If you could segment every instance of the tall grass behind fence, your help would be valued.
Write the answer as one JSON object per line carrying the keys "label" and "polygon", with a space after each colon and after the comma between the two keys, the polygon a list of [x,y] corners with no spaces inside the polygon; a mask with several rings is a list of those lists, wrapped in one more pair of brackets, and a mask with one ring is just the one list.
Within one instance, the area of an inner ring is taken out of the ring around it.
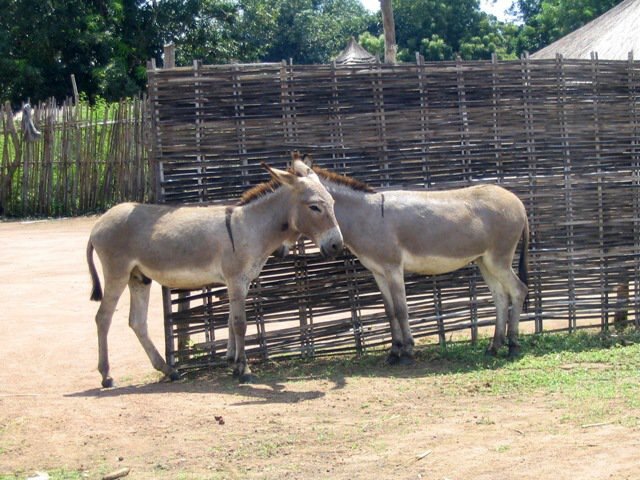
{"label": "tall grass behind fence", "polygon": [[9,104],[2,109],[0,140],[0,206],[6,216],[60,216],[84,214],[104,210],[121,201],[146,201],[150,196],[152,185],[149,174],[147,140],[148,130],[145,126],[148,104],[145,99],[134,98],[111,104],[99,103],[92,106],[82,102],[75,106],[70,100],[59,106],[53,101],[35,106],[34,123],[42,137],[30,142],[21,130],[21,123],[14,119]]}

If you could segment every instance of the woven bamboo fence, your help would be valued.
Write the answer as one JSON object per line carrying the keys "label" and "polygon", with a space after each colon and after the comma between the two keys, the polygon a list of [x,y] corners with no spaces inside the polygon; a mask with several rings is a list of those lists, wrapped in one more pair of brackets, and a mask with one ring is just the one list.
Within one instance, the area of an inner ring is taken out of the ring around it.
{"label": "woven bamboo fence", "polygon": [[[521,197],[527,208],[531,227],[530,260],[530,306],[522,321],[524,331],[569,330],[590,327],[606,329],[616,314],[638,323],[640,256],[640,127],[639,120],[640,64],[634,61],[531,60],[525,57],[518,61],[443,62],[393,66],[382,65],[356,66],[271,64],[204,66],[196,62],[192,68],[149,69],[149,93],[152,106],[153,152],[157,167],[157,189],[160,201],[180,203],[234,202],[244,189],[268,178],[258,163],[263,160],[283,169],[293,149],[312,154],[318,165],[347,174],[380,189],[445,189],[488,182],[501,184]],[[333,261],[322,260],[306,243],[285,260],[270,259],[260,277],[253,282],[247,301],[249,323],[248,354],[259,358],[363,351],[391,341],[380,295],[371,275],[349,253]],[[452,332],[463,331],[474,341],[494,319],[494,305],[475,266],[437,277],[406,276],[411,325],[416,337],[434,335],[443,343]],[[217,364],[226,351],[227,305],[226,289],[213,287],[195,291],[164,290],[167,358],[181,368]],[[178,342],[178,336],[187,332],[190,343]]]}
{"label": "woven bamboo fence", "polygon": [[34,122],[41,133],[39,140],[29,141],[20,129],[20,123],[15,121],[10,106],[6,104],[0,115],[1,128],[0,137],[0,205],[6,216],[51,216],[74,215],[103,211],[115,204],[124,201],[147,201],[154,183],[150,178],[148,155],[148,128],[145,124],[148,104],[146,99],[127,99],[115,104],[107,104],[100,108],[81,104],[76,107],[70,99],[59,107],[53,100],[36,106]]}

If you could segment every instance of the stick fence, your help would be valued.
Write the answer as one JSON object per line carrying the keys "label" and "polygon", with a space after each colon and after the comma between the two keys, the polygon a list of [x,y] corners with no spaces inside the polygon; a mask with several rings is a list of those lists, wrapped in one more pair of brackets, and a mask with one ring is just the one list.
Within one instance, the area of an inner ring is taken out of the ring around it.
{"label": "stick fence", "polygon": [[69,99],[60,108],[53,100],[36,106],[34,122],[42,137],[30,143],[26,138],[7,103],[0,114],[0,206],[4,214],[11,216],[56,216],[86,214],[103,211],[121,201],[148,201],[154,186],[150,180],[148,148],[149,127],[145,125],[148,105],[146,99],[131,99],[99,108],[81,104],[77,106]]}
{"label": "stick fence", "polygon": [[[260,160],[284,168],[293,149],[311,154],[319,165],[354,177],[380,189],[446,189],[482,183],[498,183],[515,192],[526,205],[530,223],[530,305],[522,321],[532,331],[607,328],[616,314],[638,323],[640,256],[640,176],[639,117],[640,65],[637,61],[567,60],[531,60],[525,57],[517,61],[465,61],[426,63],[419,57],[416,64],[355,66],[270,64],[211,66],[149,70],[153,154],[158,201],[172,203],[234,202],[246,188],[267,179]],[[248,354],[259,358],[363,351],[391,340],[380,294],[370,274],[349,254],[332,261],[324,261],[306,244],[301,244],[294,254],[283,260],[270,259],[247,298],[248,320],[252,326],[247,339]],[[464,331],[475,341],[482,328],[493,324],[495,311],[488,289],[474,265],[449,274],[435,277],[407,275],[407,291],[412,329],[416,337],[434,335],[443,343],[451,332]],[[181,368],[216,364],[226,351],[227,301],[225,288],[206,288],[195,291],[164,290],[167,358]],[[190,343],[177,342],[179,334],[189,333]]]}

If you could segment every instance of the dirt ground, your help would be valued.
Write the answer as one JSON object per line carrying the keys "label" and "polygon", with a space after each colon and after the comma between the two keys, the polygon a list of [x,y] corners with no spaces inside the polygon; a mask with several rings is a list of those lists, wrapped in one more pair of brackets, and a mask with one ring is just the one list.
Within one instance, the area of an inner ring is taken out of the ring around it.
{"label": "dirt ground", "polygon": [[[218,371],[201,378],[162,384],[127,324],[128,299],[123,295],[110,332],[110,357],[116,388],[100,389],[94,316],[98,304],[89,301],[90,285],[85,260],[86,241],[95,217],[34,222],[0,222],[0,326],[0,476],[25,478],[39,471],[80,472],[85,478],[97,478],[121,468],[128,468],[130,479],[245,479],[497,479],[640,479],[640,430],[610,423],[590,428],[567,420],[567,404],[551,395],[532,398],[494,397],[475,390],[453,397],[447,387],[448,375],[437,375],[427,361],[392,371],[382,365],[369,372],[357,371],[323,375],[269,376],[267,382],[239,387],[226,371]],[[160,288],[154,284],[150,312],[150,330],[156,345],[163,347]]]}

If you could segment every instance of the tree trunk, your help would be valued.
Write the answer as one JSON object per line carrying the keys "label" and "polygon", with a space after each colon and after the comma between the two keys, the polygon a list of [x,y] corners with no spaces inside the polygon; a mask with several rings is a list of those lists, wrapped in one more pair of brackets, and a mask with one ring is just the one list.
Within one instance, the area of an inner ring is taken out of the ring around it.
{"label": "tree trunk", "polygon": [[396,56],[397,48],[395,34],[395,24],[393,15],[392,2],[391,0],[380,0],[383,22],[385,45],[385,50],[384,63],[391,64],[396,64]]}

